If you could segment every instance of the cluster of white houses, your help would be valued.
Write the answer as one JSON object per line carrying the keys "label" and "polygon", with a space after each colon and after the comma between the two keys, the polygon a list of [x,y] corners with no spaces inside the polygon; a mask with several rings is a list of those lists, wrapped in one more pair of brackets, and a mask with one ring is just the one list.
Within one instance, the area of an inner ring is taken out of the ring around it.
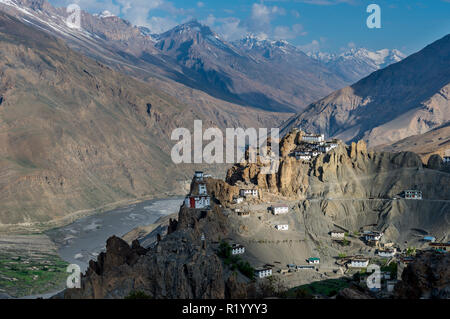
{"label": "cluster of white houses", "polygon": [[338,142],[335,140],[326,142],[323,134],[311,134],[307,133],[302,136],[301,143],[294,151],[294,156],[299,160],[309,161],[313,158],[323,153],[327,153],[338,146]]}
{"label": "cluster of white houses", "polygon": [[257,198],[259,193],[257,188],[243,188],[239,190],[239,196],[233,196],[233,203],[238,204],[242,203],[245,199],[248,199]]}

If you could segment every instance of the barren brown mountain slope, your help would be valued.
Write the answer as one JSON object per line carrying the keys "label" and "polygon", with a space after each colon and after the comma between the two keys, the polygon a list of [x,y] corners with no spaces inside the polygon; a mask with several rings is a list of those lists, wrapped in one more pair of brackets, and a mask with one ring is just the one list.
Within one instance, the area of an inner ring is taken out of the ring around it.
{"label": "barren brown mountain slope", "polygon": [[207,125],[265,126],[275,118],[271,113],[260,112],[251,115],[246,108],[234,107],[231,115],[226,110],[209,109],[207,104],[194,108],[187,105],[150,85],[120,74],[102,64],[74,52],[61,41],[37,29],[27,26],[10,16],[0,13],[0,199],[0,226],[11,224],[29,226],[34,229],[49,226],[43,224],[79,211],[95,209],[109,204],[152,196],[161,196],[176,189],[178,184],[191,174],[182,167],[175,167],[170,158],[171,141],[170,135],[174,127],[192,127],[194,119],[204,119]]}
{"label": "barren brown mountain slope", "polygon": [[421,156],[424,163],[427,163],[430,156],[434,154],[440,155],[443,159],[444,156],[450,156],[450,122],[448,122],[424,134],[414,135],[399,141],[391,145],[380,145],[377,149],[391,152],[408,151],[416,153]]}
{"label": "barren brown mountain slope", "polygon": [[[264,265],[273,267],[273,277],[284,281],[288,287],[340,277],[336,258],[340,253],[349,256],[362,255],[374,258],[375,248],[364,244],[358,234],[364,230],[378,230],[384,232],[382,243],[392,242],[401,249],[408,247],[424,247],[423,234],[433,234],[439,241],[446,242],[449,236],[449,188],[450,174],[424,167],[416,153],[368,152],[364,142],[353,143],[350,147],[341,143],[339,147],[308,162],[295,159],[290,154],[297,145],[299,132],[291,132],[282,141],[280,170],[274,175],[261,174],[261,164],[236,164],[228,173],[227,181],[206,178],[207,192],[213,197],[212,208],[196,209],[181,207],[176,221],[170,219],[167,234],[161,230],[162,240],[142,248],[136,240],[131,247],[115,236],[108,240],[106,252],[93,261],[81,281],[81,289],[68,289],[58,296],[66,298],[122,298],[134,291],[141,291],[153,298],[239,298],[252,297],[254,283],[219,257],[219,242],[223,240],[244,245],[246,250],[241,258],[255,268]],[[276,272],[289,264],[304,265],[310,256],[320,257],[320,267],[315,271],[302,270],[285,276]],[[244,182],[259,189],[258,198],[247,198],[240,206],[232,201],[233,195],[237,195]],[[406,188],[416,188],[424,191],[424,200],[393,199]],[[345,247],[331,239],[329,232],[337,228],[345,230],[350,244]],[[273,203],[285,203],[289,208],[289,213],[275,216],[267,210]],[[274,225],[289,224],[289,230],[277,231]],[[237,208],[250,213],[245,218],[232,211]],[[194,179],[191,190],[198,188],[198,183]],[[435,286],[442,287],[439,279]]]}
{"label": "barren brown mountain slope", "polygon": [[284,126],[286,133],[293,127],[300,127],[308,131],[320,132],[347,141],[352,141],[363,139],[368,142],[369,147],[392,143],[410,136],[424,133],[450,120],[450,35],[446,35],[418,52],[397,63],[386,68],[375,72],[351,86],[344,88],[309,106],[306,110],[290,120]]}

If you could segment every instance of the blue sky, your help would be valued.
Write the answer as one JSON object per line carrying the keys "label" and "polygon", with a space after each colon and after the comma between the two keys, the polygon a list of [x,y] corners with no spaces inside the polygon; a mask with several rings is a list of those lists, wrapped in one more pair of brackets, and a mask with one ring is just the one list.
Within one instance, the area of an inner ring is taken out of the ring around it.
{"label": "blue sky", "polygon": [[[49,0],[55,6],[66,6],[71,3],[78,3],[82,9],[95,14],[107,10],[130,21],[136,25],[143,25],[158,33],[194,18],[208,25],[227,40],[234,40],[250,33],[273,39],[284,39],[306,50],[317,50],[329,52],[339,52],[354,47],[365,47],[372,50],[387,48],[396,48],[408,54],[419,50],[428,44],[442,37],[450,32],[450,0],[273,0],[259,1],[239,0],[215,1],[205,0]],[[366,11],[367,6],[372,3],[378,4],[381,8],[381,29],[369,29],[366,25],[366,20],[369,15]]]}

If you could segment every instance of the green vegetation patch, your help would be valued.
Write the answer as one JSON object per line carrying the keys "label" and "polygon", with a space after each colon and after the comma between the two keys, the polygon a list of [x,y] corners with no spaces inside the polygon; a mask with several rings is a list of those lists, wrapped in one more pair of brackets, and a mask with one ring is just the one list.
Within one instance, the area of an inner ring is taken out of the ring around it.
{"label": "green vegetation patch", "polygon": [[3,292],[13,297],[21,297],[29,295],[34,295],[57,291],[64,288],[68,273],[66,273],[67,263],[55,255],[45,254],[22,255],[18,256],[8,252],[0,252],[0,292]]}
{"label": "green vegetation patch", "polygon": [[287,293],[287,297],[298,298],[304,298],[306,299],[314,295],[320,295],[324,296],[331,297],[337,294],[341,290],[349,286],[349,282],[344,279],[326,279],[328,280],[314,282],[312,283],[300,286],[290,289]]}

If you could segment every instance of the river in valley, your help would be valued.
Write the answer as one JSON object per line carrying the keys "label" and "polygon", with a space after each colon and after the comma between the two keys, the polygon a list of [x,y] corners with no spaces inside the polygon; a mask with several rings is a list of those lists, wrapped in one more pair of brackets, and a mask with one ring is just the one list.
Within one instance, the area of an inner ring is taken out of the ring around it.
{"label": "river in valley", "polygon": [[58,246],[58,252],[61,258],[70,263],[79,265],[83,272],[87,269],[89,260],[96,259],[99,253],[105,249],[106,240],[113,235],[121,237],[136,227],[148,225],[153,223],[163,216],[178,212],[180,206],[184,198],[179,197],[177,198],[172,198],[151,200],[106,212],[82,218],[67,226],[51,230],[46,233]]}

